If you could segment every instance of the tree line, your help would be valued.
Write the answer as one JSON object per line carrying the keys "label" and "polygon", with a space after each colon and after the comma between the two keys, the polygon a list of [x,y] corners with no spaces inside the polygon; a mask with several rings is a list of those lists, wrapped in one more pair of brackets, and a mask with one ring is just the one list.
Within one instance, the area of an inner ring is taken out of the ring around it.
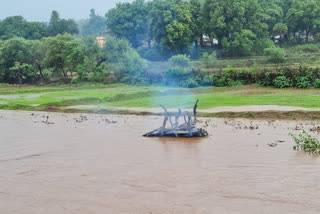
{"label": "tree line", "polygon": [[281,43],[290,40],[291,43],[308,42],[311,40],[311,35],[318,40],[320,36],[320,0],[206,0],[202,1],[198,0],[191,0],[187,1],[179,0],[155,0],[146,2],[143,0],[137,0],[132,3],[120,3],[106,14],[106,19],[107,27],[110,33],[118,37],[128,39],[134,47],[138,47],[145,43],[150,44],[153,39],[160,49],[172,53],[186,53],[190,52],[191,44],[198,45],[203,47],[203,35],[209,36],[212,43],[213,39],[218,39],[217,49],[221,50],[221,54],[225,56],[242,56],[251,55],[258,52],[270,46],[270,40],[275,41],[276,36],[280,37],[278,42]]}
{"label": "tree line", "polygon": [[[275,48],[274,42],[278,40],[279,45],[290,45],[320,40],[320,0],[187,0],[154,0],[150,1],[136,0],[131,3],[118,3],[115,8],[108,11],[104,17],[97,15],[94,10],[90,10],[90,18],[80,24],[71,19],[62,19],[57,12],[53,11],[49,23],[29,22],[20,16],[8,17],[0,22],[0,82],[13,83],[32,83],[40,81],[54,81],[62,78],[67,81],[89,81],[111,83],[117,82],[132,83],[147,83],[160,82],[160,74],[150,73],[146,59],[153,60],[168,58],[172,56],[182,54],[208,61],[213,62],[216,54],[202,54],[202,51],[210,42],[218,56],[244,56],[267,53],[274,58],[274,62],[282,62],[285,55],[283,50]],[[187,74],[191,68],[186,69],[182,66],[171,70],[168,75]],[[107,35],[106,44],[102,48],[97,45],[95,35]],[[211,39],[205,42],[204,35]],[[180,60],[187,57],[180,55]],[[218,41],[215,45],[213,39]],[[190,82],[194,81],[189,77]],[[198,82],[202,81],[201,77]]]}
{"label": "tree line", "polygon": [[[78,23],[71,19],[62,19],[56,11],[52,11],[50,23],[28,22],[20,16],[9,17],[0,22],[0,39],[8,39],[14,37],[22,37],[26,39],[35,39],[67,33],[78,36],[109,35],[128,40],[134,48],[150,47],[146,50],[152,55],[151,46],[159,53],[164,55],[185,54],[191,54],[194,48],[206,46],[203,39],[205,34],[213,45],[213,39],[217,40],[216,48],[222,56],[244,56],[263,53],[263,49],[270,47],[271,42],[286,43],[294,44],[320,40],[320,0],[186,0],[154,0],[150,1],[136,0],[131,3],[118,3],[114,9],[108,10],[104,17],[97,15],[93,9],[90,12],[90,18]],[[146,53],[141,50],[142,55]]]}
{"label": "tree line", "polygon": [[140,57],[136,50],[132,48],[130,44],[127,40],[110,37],[103,48],[99,47],[95,37],[89,37],[77,38],[69,34],[59,35],[52,37],[46,37],[39,40],[28,40],[20,37],[16,37],[6,40],[0,40],[0,82],[14,84],[18,84],[59,81],[63,80],[67,82],[97,82],[112,83],[121,82],[134,84],[143,81],[147,65],[147,61]]}

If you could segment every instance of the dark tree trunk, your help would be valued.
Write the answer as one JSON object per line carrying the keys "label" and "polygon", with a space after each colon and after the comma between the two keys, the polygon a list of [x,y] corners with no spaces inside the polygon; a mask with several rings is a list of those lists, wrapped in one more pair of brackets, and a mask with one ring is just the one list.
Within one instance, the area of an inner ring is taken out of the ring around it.
{"label": "dark tree trunk", "polygon": [[279,43],[280,48],[281,47],[282,41],[282,34],[280,34]]}
{"label": "dark tree trunk", "polygon": [[22,80],[22,70],[20,67],[19,72],[19,76],[18,74],[19,80],[19,88],[21,88]]}
{"label": "dark tree trunk", "polygon": [[60,66],[61,68],[65,79],[67,79],[67,75],[63,67],[64,66]]}
{"label": "dark tree trunk", "polygon": [[200,37],[200,47],[203,48],[203,34],[201,34]]}
{"label": "dark tree trunk", "polygon": [[45,79],[43,74],[42,69],[40,65],[38,65],[38,68],[40,75],[41,80],[44,80]]}

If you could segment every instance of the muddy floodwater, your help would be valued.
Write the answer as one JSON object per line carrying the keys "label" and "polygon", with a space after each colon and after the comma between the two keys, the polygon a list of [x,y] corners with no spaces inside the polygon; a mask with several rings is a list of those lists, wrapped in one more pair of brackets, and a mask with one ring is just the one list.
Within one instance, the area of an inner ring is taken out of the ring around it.
{"label": "muddy floodwater", "polygon": [[140,136],[162,124],[162,117],[65,114],[0,111],[0,214],[55,214],[59,213],[78,214],[98,213],[105,214],[149,214],[196,213],[206,214],[243,213],[320,213],[320,157],[301,152],[292,151],[293,141],[288,135],[289,132],[299,133],[303,127],[307,130],[316,125],[311,122],[259,121],[212,119],[200,118],[202,126],[206,128],[211,136],[200,139],[172,139],[144,138]]}

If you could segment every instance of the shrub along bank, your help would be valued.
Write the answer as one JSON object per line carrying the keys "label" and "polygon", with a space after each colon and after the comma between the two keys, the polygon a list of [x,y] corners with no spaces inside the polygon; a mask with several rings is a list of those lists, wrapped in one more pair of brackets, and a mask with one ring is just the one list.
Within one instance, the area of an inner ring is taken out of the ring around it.
{"label": "shrub along bank", "polygon": [[208,71],[210,70],[190,66],[190,64],[184,55],[173,56],[169,61],[169,68],[160,79],[158,78],[159,83],[164,83],[165,85],[172,86],[187,87],[192,88],[202,86],[231,87],[240,85],[257,84],[264,86],[280,88],[287,88],[291,87],[300,88],[320,88],[320,68],[306,67],[293,68],[289,67],[270,69],[261,69],[254,65],[250,68],[234,68],[230,67],[224,70],[214,71]]}

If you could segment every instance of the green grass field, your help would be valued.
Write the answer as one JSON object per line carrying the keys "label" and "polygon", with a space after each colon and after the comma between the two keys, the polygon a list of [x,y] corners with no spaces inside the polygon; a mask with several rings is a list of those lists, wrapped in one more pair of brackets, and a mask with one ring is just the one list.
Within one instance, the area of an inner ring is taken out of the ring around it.
{"label": "green grass field", "polygon": [[158,87],[153,86],[148,87],[140,86],[114,85],[108,86],[100,85],[62,86],[48,86],[44,87],[36,86],[25,86],[21,88],[14,86],[1,85],[0,88],[0,109],[13,109],[40,110],[49,106],[56,107],[82,105],[94,105],[102,107],[143,107],[147,108],[158,107],[162,104],[168,107],[191,108],[196,99],[200,100],[199,109],[206,109],[221,106],[235,106],[258,105],[272,105],[289,106],[311,108],[320,108],[320,90],[312,89],[307,90],[295,89],[282,89],[264,88],[256,86],[244,86],[232,88],[218,88],[212,87],[189,89]]}

